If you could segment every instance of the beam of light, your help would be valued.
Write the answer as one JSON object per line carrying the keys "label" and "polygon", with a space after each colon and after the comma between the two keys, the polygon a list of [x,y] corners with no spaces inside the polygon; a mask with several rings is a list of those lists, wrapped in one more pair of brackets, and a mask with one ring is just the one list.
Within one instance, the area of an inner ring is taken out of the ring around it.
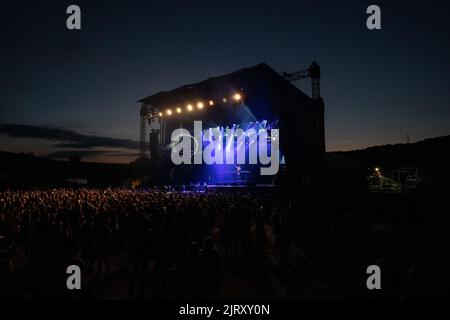
{"label": "beam of light", "polygon": [[227,144],[226,146],[226,150],[229,151],[230,151],[231,148],[233,143],[233,139],[230,139]]}
{"label": "beam of light", "polygon": [[218,147],[217,148],[221,150],[222,148],[223,141],[223,137],[222,133],[220,133],[219,138],[220,143]]}
{"label": "beam of light", "polygon": [[261,124],[262,124],[262,128],[264,128],[264,130],[267,126],[267,120],[263,120]]}

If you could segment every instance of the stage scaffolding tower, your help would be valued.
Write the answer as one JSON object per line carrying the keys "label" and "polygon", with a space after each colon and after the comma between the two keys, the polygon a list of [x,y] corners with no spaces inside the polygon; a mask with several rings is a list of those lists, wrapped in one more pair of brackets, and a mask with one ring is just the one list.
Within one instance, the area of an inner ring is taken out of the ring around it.
{"label": "stage scaffolding tower", "polygon": [[165,137],[165,122],[159,115],[158,110],[148,105],[143,104],[141,107],[140,116],[140,130],[139,153],[139,159],[144,160],[150,158],[156,158],[159,156],[159,152],[147,152],[146,144],[147,144],[146,138],[147,136],[147,127],[148,125],[150,130],[149,134],[152,135],[156,134],[157,139],[153,139],[150,143],[156,143],[156,146],[150,146],[149,151],[155,148],[159,148],[166,144]]}

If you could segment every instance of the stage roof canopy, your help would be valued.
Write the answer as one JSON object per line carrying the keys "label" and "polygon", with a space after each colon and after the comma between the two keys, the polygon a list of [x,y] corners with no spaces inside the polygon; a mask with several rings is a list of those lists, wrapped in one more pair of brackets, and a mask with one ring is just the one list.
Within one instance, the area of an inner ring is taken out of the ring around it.
{"label": "stage roof canopy", "polygon": [[[185,85],[169,91],[163,91],[144,98],[138,101],[155,109],[163,113],[169,109],[173,112],[173,117],[177,117],[175,109],[179,108],[184,112],[189,104],[195,109],[199,102],[203,103],[205,110],[209,108],[209,102],[212,100],[215,106],[224,103],[224,99],[227,99],[227,103],[231,103],[234,95],[240,94],[245,104],[257,119],[273,119],[278,117],[280,112],[287,108],[298,108],[300,104],[307,109],[313,100],[265,63],[262,63],[255,66],[239,70],[222,76],[214,77],[205,80],[194,84]],[[216,111],[221,113],[222,109]]]}

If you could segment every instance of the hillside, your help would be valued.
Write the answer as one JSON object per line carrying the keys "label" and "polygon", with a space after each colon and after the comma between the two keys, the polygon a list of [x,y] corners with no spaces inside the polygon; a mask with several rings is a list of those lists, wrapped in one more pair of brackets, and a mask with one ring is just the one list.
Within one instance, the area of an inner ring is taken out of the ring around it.
{"label": "hillside", "polygon": [[41,185],[62,185],[66,183],[68,179],[84,179],[88,180],[90,185],[104,186],[107,185],[120,185],[122,181],[132,176],[132,171],[130,165],[122,164],[112,164],[96,163],[80,162],[58,161],[22,153],[18,154],[0,151],[0,181],[2,185],[38,186]]}
{"label": "hillside", "polygon": [[450,172],[449,168],[450,162],[450,135],[441,137],[426,139],[415,143],[387,145],[371,147],[366,149],[343,152],[335,152],[335,154],[345,155],[350,157],[357,161],[361,164],[368,168],[380,167],[386,173],[393,169],[403,167],[417,167],[422,175],[426,175],[445,184],[450,178]]}

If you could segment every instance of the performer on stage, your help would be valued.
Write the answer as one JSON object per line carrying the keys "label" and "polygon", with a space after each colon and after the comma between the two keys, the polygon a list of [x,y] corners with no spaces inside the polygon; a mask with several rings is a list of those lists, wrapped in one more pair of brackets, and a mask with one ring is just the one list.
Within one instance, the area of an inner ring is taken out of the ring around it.
{"label": "performer on stage", "polygon": [[236,171],[236,173],[239,177],[241,172],[241,167],[238,163],[236,166],[235,164]]}

